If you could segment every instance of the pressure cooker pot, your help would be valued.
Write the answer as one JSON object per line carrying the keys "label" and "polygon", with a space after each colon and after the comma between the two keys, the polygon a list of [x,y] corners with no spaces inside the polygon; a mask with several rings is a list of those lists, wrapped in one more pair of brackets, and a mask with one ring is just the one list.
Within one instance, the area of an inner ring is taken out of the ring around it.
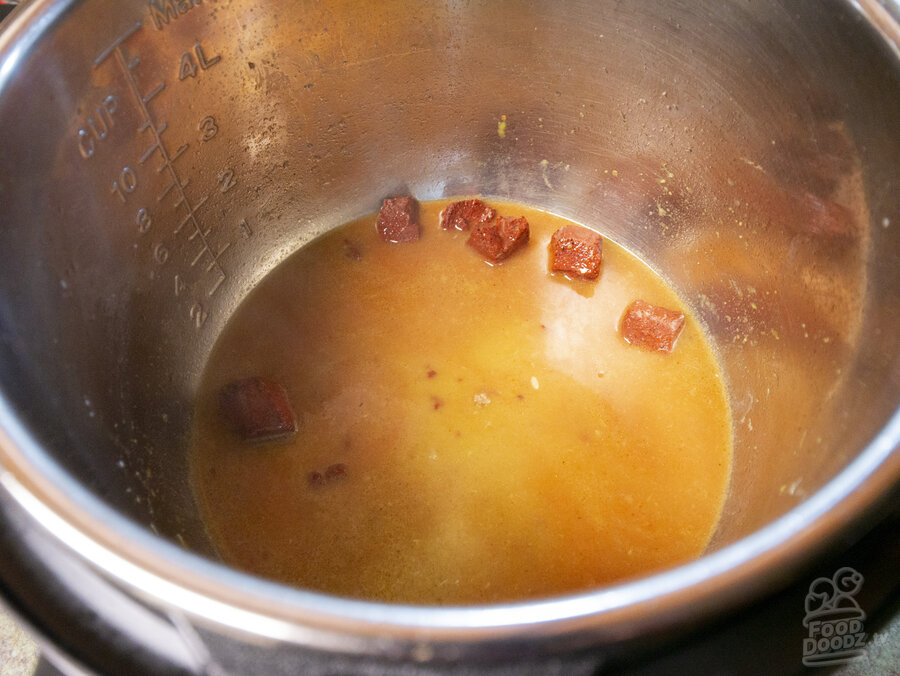
{"label": "pressure cooker pot", "polygon": [[[668,640],[782,587],[825,552],[848,542],[874,516],[900,480],[900,202],[900,10],[893,2],[696,2],[318,2],[226,0],[33,0],[9,18],[0,40],[0,475],[7,560],[0,568],[8,593],[17,588],[39,631],[54,621],[38,609],[67,593],[89,611],[65,611],[71,659],[88,660],[91,626],[103,626],[109,643],[127,638],[138,663],[184,672],[341,673],[385,670],[591,673],[646,645]],[[576,594],[484,606],[430,607],[371,602],[293,588],[234,569],[219,561],[200,518],[187,470],[197,385],[213,346],[236,307],[276,265],[321,234],[379,208],[382,198],[400,193],[428,199],[473,195],[525,204],[591,226],[645,260],[680,294],[705,329],[722,367],[733,417],[734,465],[720,523],[705,554],[693,562]]]}

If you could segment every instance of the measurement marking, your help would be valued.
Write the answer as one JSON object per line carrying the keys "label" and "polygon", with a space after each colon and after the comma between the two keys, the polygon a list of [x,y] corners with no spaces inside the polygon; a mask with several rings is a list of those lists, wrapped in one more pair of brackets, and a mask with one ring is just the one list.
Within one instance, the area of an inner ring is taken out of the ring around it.
{"label": "measurement marking", "polygon": [[[189,241],[191,241],[200,234],[202,234],[196,231],[195,232],[191,234],[188,238]],[[208,236],[211,231],[209,228],[202,232],[203,237],[204,236]]]}
{"label": "measurement marking", "polygon": [[[208,196],[204,195],[184,218],[174,230],[174,234],[178,234],[183,227],[187,224],[200,208],[207,200]],[[189,236],[189,240],[193,240],[198,234],[199,230],[197,230]],[[203,234],[204,238],[209,233],[209,229]]]}
{"label": "measurement marking", "polygon": [[[145,131],[153,126],[149,120],[147,120],[141,124],[138,131]],[[156,129],[156,128],[152,129],[155,135],[159,135],[166,131],[168,124],[164,123],[160,128]]]}
{"label": "measurement marking", "polygon": [[94,61],[94,67],[98,66],[118,47],[134,33],[143,26],[139,20],[135,25],[113,41],[113,43],[102,52]]}
{"label": "measurement marking", "polygon": [[196,213],[203,204],[207,201],[208,197],[207,195],[204,195],[198,202],[195,206],[193,210]]}
{"label": "measurement marking", "polygon": [[[197,264],[204,255],[211,252],[205,245],[195,257],[189,266],[193,267]],[[213,265],[217,264],[214,260]]]}
{"label": "measurement marking", "polygon": [[[168,168],[170,168],[171,164],[181,153],[179,151],[176,155],[169,157],[157,168],[156,173],[159,174],[166,170]],[[190,179],[186,179],[182,183],[182,187],[186,187],[189,183]],[[178,204],[175,205],[178,206]]]}
{"label": "measurement marking", "polygon": [[165,88],[165,84],[166,83],[162,82],[150,92],[142,98],[143,103],[147,103],[151,100]]}
{"label": "measurement marking", "polygon": [[218,258],[229,248],[231,243],[229,242],[225,244],[213,258],[213,262],[208,265],[205,272],[209,272],[218,265]]}
{"label": "measurement marking", "polygon": [[184,144],[179,147],[171,157],[170,161],[174,162],[177,159],[189,148],[189,144]]}
{"label": "measurement marking", "polygon": [[[188,201],[183,189],[190,183],[190,179],[185,179],[180,185],[179,194],[179,198],[174,205],[176,208],[187,202],[188,206],[189,212],[193,212],[193,209]],[[171,165],[165,165],[168,167],[171,169]],[[200,226],[197,226],[198,231]]]}
{"label": "measurement marking", "polygon": [[[173,189],[177,190],[179,197],[175,207],[185,204],[188,212],[187,221],[183,224],[191,223],[193,227],[192,236],[198,238],[203,247],[191,263],[191,267],[195,266],[204,255],[209,255],[211,262],[206,272],[216,270],[220,276],[225,277],[225,273],[218,261],[219,256],[227,249],[230,243],[225,245],[218,254],[214,253],[207,238],[207,233],[203,232],[196,217],[196,210],[206,200],[205,196],[196,205],[192,204],[185,191],[185,187],[189,184],[189,179],[181,179],[163,142],[161,135],[168,125],[164,124],[156,129],[146,103],[141,95],[136,79],[127,62],[119,40],[110,51],[115,53],[120,64],[123,69],[130,89],[145,120],[140,129],[150,129],[164,163],[162,171],[168,169],[171,182],[156,200],[160,201]],[[180,224],[179,229],[184,226]]]}
{"label": "measurement marking", "polygon": [[198,42],[194,47],[198,62],[200,66],[203,70],[206,70],[217,64],[221,59],[220,54],[208,60],[207,59],[201,46]]}
{"label": "measurement marking", "polygon": [[157,202],[161,202],[171,190],[171,189],[175,187],[175,182],[171,182],[157,198]]}
{"label": "measurement marking", "polygon": [[139,163],[142,164],[151,156],[153,152],[159,148],[158,143],[155,143],[149,147],[141,157],[139,160]]}
{"label": "measurement marking", "polygon": [[211,297],[214,295],[221,285],[226,279],[226,277],[223,273],[217,280],[213,286],[208,293],[208,296]]}

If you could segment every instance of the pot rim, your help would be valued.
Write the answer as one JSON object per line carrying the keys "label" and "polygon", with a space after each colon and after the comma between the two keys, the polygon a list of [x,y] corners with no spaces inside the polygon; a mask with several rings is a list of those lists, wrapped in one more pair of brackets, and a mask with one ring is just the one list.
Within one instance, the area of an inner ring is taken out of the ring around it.
{"label": "pot rim", "polygon": [[[0,390],[0,484],[33,519],[67,547],[108,576],[141,597],[181,611],[202,622],[262,638],[345,652],[369,653],[386,638],[407,643],[407,649],[422,641],[438,644],[486,643],[566,637],[574,644],[622,642],[642,634],[669,629],[735,606],[785,585],[792,574],[865,517],[900,481],[900,407],[853,461],[813,495],[770,524],[721,549],[675,568],[592,591],[540,600],[482,606],[446,607],[395,605],[335,597],[290,587],[244,573],[182,549],[120,514],[82,486],[47,455]],[[0,92],[18,63],[36,41],[74,6],[78,0],[35,0],[10,16],[0,39]],[[845,0],[871,24],[900,58],[900,4],[883,5],[875,0]]]}

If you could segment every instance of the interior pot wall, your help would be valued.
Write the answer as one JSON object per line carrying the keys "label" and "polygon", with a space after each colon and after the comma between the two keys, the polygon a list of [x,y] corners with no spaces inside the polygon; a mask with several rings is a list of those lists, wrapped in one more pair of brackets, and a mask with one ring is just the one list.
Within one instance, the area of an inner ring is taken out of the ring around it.
{"label": "interior pot wall", "polygon": [[[880,427],[896,407],[900,378],[896,354],[898,277],[896,193],[898,86],[894,57],[853,10],[839,2],[378,3],[210,2],[162,15],[143,5],[98,0],[73,6],[10,72],[0,96],[0,197],[0,382],[5,396],[55,460],[109,503],[160,532],[206,550],[185,471],[192,399],[206,356],[229,314],[252,286],[289,253],[327,229],[377,208],[385,195],[408,192],[422,199],[476,193],[533,204],[595,227],[639,254],[673,283],[710,331],[730,386],[736,438],[734,479],[716,546],[732,541],[786,511],[831,478]],[[170,158],[187,146],[169,166],[153,143],[161,138]]]}

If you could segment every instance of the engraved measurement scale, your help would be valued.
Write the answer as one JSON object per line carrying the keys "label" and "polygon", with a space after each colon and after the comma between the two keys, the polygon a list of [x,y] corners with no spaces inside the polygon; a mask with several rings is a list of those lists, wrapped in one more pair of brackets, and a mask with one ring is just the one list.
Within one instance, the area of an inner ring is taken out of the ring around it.
{"label": "engraved measurement scale", "polygon": [[[155,118],[150,108],[151,102],[168,88],[166,81],[159,81],[148,87],[141,85],[138,74],[142,58],[132,49],[127,49],[128,43],[144,26],[140,21],[118,37],[95,58],[93,68],[117,66],[123,75],[128,95],[136,106],[140,121],[138,133],[147,139],[147,145],[135,164],[125,166],[112,183],[111,193],[125,205],[138,185],[139,173],[149,169],[168,180],[151,205],[138,207],[134,218],[140,234],[148,234],[154,219],[152,213],[167,208],[167,201],[174,212],[174,226],[169,234],[196,250],[189,253],[188,263],[190,270],[200,272],[190,284],[184,274],[174,273],[174,294],[176,298],[191,297],[187,318],[196,329],[200,329],[209,317],[208,304],[228,278],[221,256],[232,246],[232,241],[213,243],[212,229],[204,225],[200,212],[210,198],[209,191],[193,198],[187,191],[192,180],[177,169],[176,163],[190,146],[190,142],[183,142],[173,152],[163,138],[169,124]],[[96,113],[78,133],[79,150],[85,159],[93,155],[99,142],[106,137],[121,99],[111,94],[106,97]],[[221,55],[207,56],[201,44],[197,43],[182,55],[178,70],[178,80],[183,81],[213,67],[221,61]],[[209,142],[219,131],[215,118],[207,114],[197,125],[199,143]],[[218,192],[224,195],[236,185],[235,172],[228,167],[217,173]],[[152,258],[160,266],[166,265],[170,258],[170,248],[162,241],[152,246]],[[246,219],[239,222],[240,233],[247,239],[252,233]],[[162,161],[153,168],[153,158]],[[216,233],[221,238],[221,227]]]}

